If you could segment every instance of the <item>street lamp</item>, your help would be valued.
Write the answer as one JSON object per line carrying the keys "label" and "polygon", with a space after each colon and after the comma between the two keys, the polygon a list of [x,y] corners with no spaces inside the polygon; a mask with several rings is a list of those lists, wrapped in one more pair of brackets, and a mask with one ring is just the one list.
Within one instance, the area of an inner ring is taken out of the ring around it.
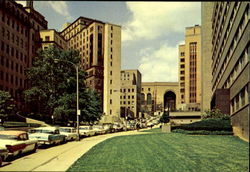
{"label": "street lamp", "polygon": [[79,127],[79,118],[80,114],[79,105],[79,85],[78,87],[79,83],[78,74],[78,70],[79,66],[75,64],[70,61],[58,59],[54,59],[55,63],[60,62],[58,61],[66,62],[71,64],[75,67],[76,71],[76,77],[77,81],[75,82],[77,82],[76,86],[77,84],[76,88],[77,100],[77,108],[76,112],[77,118],[77,129],[78,141],[80,140]]}

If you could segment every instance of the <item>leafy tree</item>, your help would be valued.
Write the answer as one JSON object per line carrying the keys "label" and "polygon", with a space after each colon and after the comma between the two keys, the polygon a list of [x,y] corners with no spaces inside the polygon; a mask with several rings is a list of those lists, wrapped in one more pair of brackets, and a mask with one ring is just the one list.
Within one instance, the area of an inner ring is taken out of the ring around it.
{"label": "leafy tree", "polygon": [[[42,114],[49,121],[53,115],[55,121],[62,121],[66,122],[70,120],[76,120],[76,71],[75,66],[81,63],[81,59],[78,51],[72,50],[67,51],[59,49],[55,47],[49,47],[48,49],[39,51],[38,56],[34,59],[33,66],[27,70],[27,75],[29,80],[31,84],[31,88],[25,91],[25,98],[26,102],[30,105],[31,112],[34,112],[34,114]],[[83,111],[90,107],[84,106],[88,100],[88,94],[86,94],[85,77],[85,72],[79,68],[78,77],[79,75],[79,108]]]}
{"label": "leafy tree", "polygon": [[169,113],[166,111],[164,111],[164,112],[159,121],[159,122],[163,123],[167,123],[171,120],[169,118]]}
{"label": "leafy tree", "polygon": [[13,97],[12,99],[10,94],[8,93],[10,92],[1,91],[0,89],[0,117],[2,125],[4,121],[14,110],[15,108]]}

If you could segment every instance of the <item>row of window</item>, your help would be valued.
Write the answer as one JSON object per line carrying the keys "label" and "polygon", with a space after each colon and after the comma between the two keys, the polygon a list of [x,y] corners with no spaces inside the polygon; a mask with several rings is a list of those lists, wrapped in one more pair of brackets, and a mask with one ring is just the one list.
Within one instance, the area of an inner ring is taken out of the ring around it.
{"label": "row of window", "polygon": [[129,98],[134,99],[134,95],[130,95],[132,96],[128,95],[129,96],[124,95],[125,96],[120,96],[120,99],[126,99],[127,96],[127,99],[131,99]]}
{"label": "row of window", "polygon": [[[144,91],[144,88],[141,88],[142,91]],[[149,91],[152,89],[148,88],[148,92]]]}
{"label": "row of window", "polygon": [[23,68],[23,66],[19,63],[15,63],[14,61],[10,60],[9,59],[4,57],[5,56],[1,56],[0,58],[2,59],[0,60],[1,62],[0,64],[3,66],[12,70],[14,70],[15,67],[15,72],[23,74],[24,73]]}
{"label": "row of window", "polygon": [[131,92],[129,91],[133,92],[135,91],[134,88],[130,89],[130,88],[127,89],[123,88],[125,89],[120,89],[120,92],[124,92],[125,94],[126,90],[128,92]]}
{"label": "row of window", "polygon": [[[128,104],[128,105],[132,104],[133,106],[135,104],[134,101],[130,101],[132,102],[128,101],[127,102],[125,101],[120,101],[121,106],[123,104],[124,105]],[[111,102],[111,104],[112,104],[112,103]]]}
{"label": "row of window", "polygon": [[3,81],[5,80],[7,82],[13,84],[18,87],[18,86],[23,87],[24,87],[24,79],[18,77],[10,74],[8,73],[3,72],[5,71],[0,71],[0,80]]}
{"label": "row of window", "polygon": [[225,82],[223,86],[223,88],[230,88],[231,85],[235,80],[244,68],[247,63],[248,63],[248,59],[249,55],[248,49],[250,49],[250,43],[245,49],[236,63],[233,69]]}
{"label": "row of window", "polygon": [[[234,52],[237,45],[243,33],[244,28],[245,29],[247,22],[244,22],[243,21],[244,18],[244,21],[246,21],[246,16],[245,14],[245,18],[243,15],[243,17],[238,28],[234,37],[234,39],[231,43],[230,48],[229,48],[226,56],[223,62],[223,66],[221,68],[219,72],[218,77],[216,77],[216,80],[214,84],[213,85],[213,90],[215,87],[215,85],[217,85],[225,70],[227,65],[233,54],[233,52]],[[212,75],[214,75],[215,71],[216,71],[218,66],[218,61],[217,64],[216,64],[214,69],[213,70]],[[250,18],[250,13],[248,16],[248,21]],[[223,50],[221,49],[222,52],[224,50],[224,46],[223,48],[222,46]],[[249,12],[249,8],[248,6],[248,10]],[[219,59],[218,57],[217,59]],[[245,13],[246,14],[246,11]]]}
{"label": "row of window", "polygon": [[14,20],[16,19],[12,19],[12,23],[10,18],[7,14],[6,16],[4,12],[2,15],[2,22],[3,22],[5,23],[13,29],[14,29],[18,32],[22,34],[27,37],[28,35],[28,30],[23,28],[22,25],[21,27],[17,21]]}
{"label": "row of window", "polygon": [[24,44],[26,49],[28,46],[27,42],[24,43],[23,39],[18,36],[13,33],[12,34],[9,30],[5,30],[5,29],[3,26],[1,30],[1,36],[2,34],[3,38],[7,38],[7,40],[10,40],[11,38],[12,43],[16,44],[16,45],[21,47],[19,48],[24,48]]}
{"label": "row of window", "polygon": [[232,114],[241,109],[241,108],[249,103],[248,101],[249,91],[248,85],[246,85],[231,101],[231,107],[230,105],[231,109],[230,107],[231,111],[231,115]]}
{"label": "row of window", "polygon": [[[26,62],[27,60],[27,56],[21,52],[18,52],[20,51],[14,49],[14,47],[10,47],[7,43],[6,45],[2,40],[1,45],[1,51],[4,52],[5,50],[5,53],[12,56],[13,58],[15,55],[16,59],[19,59],[19,57],[21,61]],[[1,57],[2,60],[5,60],[3,59],[5,58]]]}
{"label": "row of window", "polygon": [[[248,5],[244,13],[244,14],[241,19],[239,26],[236,32],[235,31],[234,39],[231,43],[230,48],[227,53],[227,58],[229,58],[233,53],[234,48],[236,47],[237,43],[239,40],[246,26],[248,21],[250,18],[250,12],[249,7]],[[236,13],[234,13],[232,14],[233,18],[230,18],[230,22],[226,30],[226,35],[223,36],[221,48],[219,49],[219,53],[218,57],[221,57],[224,51],[224,49],[228,40],[229,34],[232,28],[233,22],[236,15]],[[216,57],[216,61],[214,60],[212,65],[214,69],[212,75],[217,70],[220,58],[217,58]],[[212,46],[216,48],[215,49],[213,52],[212,58],[213,60],[216,54],[218,54],[217,50],[218,46],[219,45]],[[223,63],[225,63],[226,60],[229,60],[227,59],[225,59]],[[219,40],[218,38],[217,43]]]}

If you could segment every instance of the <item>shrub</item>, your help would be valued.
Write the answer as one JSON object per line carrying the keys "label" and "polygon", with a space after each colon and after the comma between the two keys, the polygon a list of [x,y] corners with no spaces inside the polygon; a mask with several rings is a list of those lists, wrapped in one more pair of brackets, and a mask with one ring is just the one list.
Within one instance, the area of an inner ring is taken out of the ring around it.
{"label": "shrub", "polygon": [[173,125],[172,130],[178,129],[191,130],[199,130],[216,131],[232,131],[232,128],[230,120],[227,120],[218,118],[216,119],[204,119],[200,121],[189,124],[180,125],[178,126],[174,126]]}
{"label": "shrub", "polygon": [[221,130],[223,131],[213,131],[201,130],[197,130],[193,131],[180,129],[175,129],[177,130],[173,130],[172,132],[185,134],[200,135],[233,135],[233,132],[231,131],[227,131]]}
{"label": "shrub", "polygon": [[206,119],[211,118],[216,119],[216,118],[228,120],[230,119],[230,116],[226,114],[224,114],[218,109],[211,109],[213,110],[209,110],[205,111],[205,114],[202,114],[202,119]]}

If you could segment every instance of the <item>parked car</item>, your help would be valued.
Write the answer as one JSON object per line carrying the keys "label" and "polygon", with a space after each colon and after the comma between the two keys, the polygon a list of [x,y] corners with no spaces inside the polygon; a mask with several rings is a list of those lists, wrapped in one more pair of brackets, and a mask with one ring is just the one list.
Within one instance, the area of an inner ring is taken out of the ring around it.
{"label": "parked car", "polygon": [[61,134],[66,136],[66,140],[68,141],[77,140],[78,138],[78,136],[75,128],[71,127],[61,127],[59,128],[60,134]]}
{"label": "parked car", "polygon": [[93,125],[93,130],[94,130],[96,135],[101,134],[105,134],[105,131],[102,125]]}
{"label": "parked car", "polygon": [[105,123],[107,124],[103,124],[103,127],[105,131],[105,133],[111,133],[115,132],[113,128],[113,125],[110,123]]}
{"label": "parked car", "polygon": [[84,125],[86,126],[79,126],[79,129],[80,137],[86,136],[84,137],[91,136],[95,135],[95,132],[92,128],[92,126]]}
{"label": "parked car", "polygon": [[0,168],[2,166],[2,162],[5,161],[8,156],[8,151],[6,147],[4,147],[0,146]]}
{"label": "parked car", "polygon": [[15,156],[20,155],[24,153],[31,152],[36,152],[36,151],[38,147],[38,140],[35,140],[29,139],[28,133],[26,131],[22,131],[6,130],[4,131],[0,131],[0,147],[6,147],[8,150],[8,156]]}
{"label": "parked car", "polygon": [[127,130],[134,130],[135,128],[135,124],[131,123],[127,123]]}
{"label": "parked car", "polygon": [[113,126],[113,127],[115,131],[115,132],[122,131],[123,130],[123,126],[122,125],[118,123],[114,123]]}
{"label": "parked car", "polygon": [[37,139],[39,144],[40,145],[44,145],[48,144],[49,145],[54,144],[58,144],[65,143],[66,141],[66,136],[62,134],[60,134],[59,127],[37,127],[39,128],[30,129],[29,132],[29,137],[32,139]]}

